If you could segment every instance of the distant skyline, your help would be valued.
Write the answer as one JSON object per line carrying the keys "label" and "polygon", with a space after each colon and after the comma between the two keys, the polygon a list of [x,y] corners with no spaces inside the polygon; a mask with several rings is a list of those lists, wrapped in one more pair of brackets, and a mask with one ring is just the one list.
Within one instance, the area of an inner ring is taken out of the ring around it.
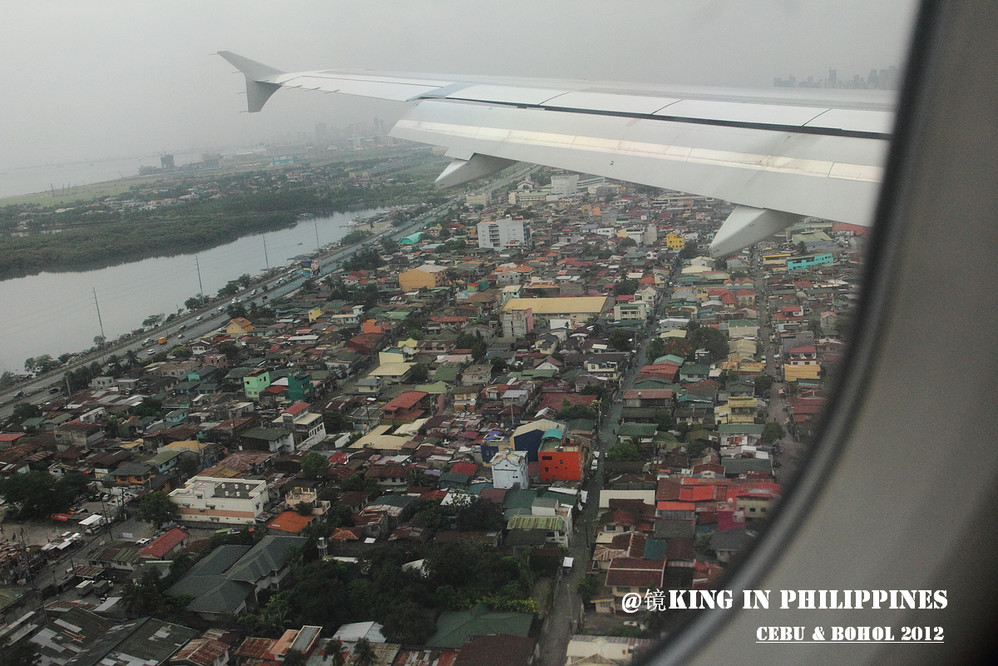
{"label": "distant skyline", "polygon": [[380,116],[390,124],[408,107],[399,104],[285,91],[274,96],[263,114],[246,114],[242,78],[214,52],[229,49],[281,69],[365,68],[401,71],[546,77],[772,88],[774,79],[790,72],[822,72],[834,67],[845,76],[903,62],[915,3],[905,0],[877,3],[854,0],[818,5],[812,2],[648,1],[553,0],[546,2],[455,0],[282,2],[234,0],[139,3],[116,0],[41,0],[5,6],[0,42],[7,94],[0,101],[0,172],[11,168],[174,152],[223,151],[313,132],[317,122],[334,128]]}

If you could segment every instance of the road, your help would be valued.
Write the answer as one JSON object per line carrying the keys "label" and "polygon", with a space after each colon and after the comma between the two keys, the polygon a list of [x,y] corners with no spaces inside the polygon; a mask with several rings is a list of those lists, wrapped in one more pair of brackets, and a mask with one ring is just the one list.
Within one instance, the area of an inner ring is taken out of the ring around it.
{"label": "road", "polygon": [[[187,312],[167,324],[126,339],[121,342],[83,356],[45,375],[10,388],[0,394],[0,420],[8,418],[15,404],[25,402],[38,405],[65,395],[65,374],[96,361],[103,364],[111,354],[122,358],[130,351],[134,351],[141,360],[214,331],[230,319],[225,310],[232,301],[225,298],[214,300],[205,308]],[[329,251],[319,255],[320,274],[328,272],[367,244],[385,236],[398,239],[423,226],[431,219],[453,205],[453,199],[415,218],[405,225],[387,230],[359,244]],[[254,298],[259,304],[266,298],[270,300],[291,294],[305,283],[306,277],[300,276],[289,280],[287,271],[277,270],[267,279],[256,283],[232,296],[245,304]],[[169,342],[161,346],[155,341],[165,336]],[[251,296],[254,290],[259,290],[255,296]],[[23,391],[23,396],[13,397]]]}
{"label": "road", "polygon": [[584,616],[583,603],[577,592],[578,585],[586,574],[592,554],[597,530],[599,498],[605,472],[606,451],[616,442],[616,430],[620,420],[623,404],[622,399],[624,392],[632,387],[639,371],[646,363],[647,345],[654,335],[659,309],[650,317],[643,334],[639,333],[637,350],[632,362],[621,379],[619,388],[610,401],[610,405],[600,424],[596,446],[599,453],[596,472],[588,474],[582,486],[588,493],[588,500],[577,518],[568,555],[574,558],[574,565],[570,572],[561,574],[555,589],[553,604],[540,638],[541,662],[544,666],[562,666],[565,662],[568,644],[572,634],[578,632]]}
{"label": "road", "polygon": [[[42,404],[64,394],[66,387],[65,374],[96,361],[103,364],[111,354],[123,357],[130,351],[136,352],[140,358],[147,358],[170,347],[156,344],[158,338],[167,337],[171,346],[183,343],[185,339],[198,337],[210,332],[229,320],[223,309],[231,303],[224,299],[214,299],[207,307],[187,312],[164,325],[135,336],[129,336],[104,348],[78,357],[67,364],[44,375],[0,391],[0,421],[9,418],[14,405],[23,402]],[[432,219],[461,201],[466,196],[464,192],[453,196],[446,202],[415,218],[403,226],[389,229],[361,243],[346,248],[329,250],[319,254],[320,274],[326,273],[364,246],[385,236],[398,240],[424,226]],[[287,270],[275,269],[267,279],[256,283],[233,296],[247,303],[254,288],[262,290],[255,298],[261,303],[265,295],[270,300],[292,293],[307,280],[303,277],[285,281]],[[487,181],[472,192],[481,192],[502,187],[523,178],[539,167],[533,165],[510,172],[494,180]],[[50,393],[57,386],[61,391]]]}
{"label": "road", "polygon": [[[758,251],[753,256],[754,270],[760,326],[759,335],[766,364],[766,373],[775,378],[770,390],[766,419],[785,425],[788,414],[788,402],[779,392],[786,387],[780,380],[781,373],[776,364],[776,359],[782,359],[782,346],[770,337],[776,332],[771,325],[771,315],[769,311],[767,277],[761,266]],[[774,470],[774,480],[784,485],[796,475],[803,453],[802,444],[788,433],[772,444],[778,447],[774,462],[781,465]]]}

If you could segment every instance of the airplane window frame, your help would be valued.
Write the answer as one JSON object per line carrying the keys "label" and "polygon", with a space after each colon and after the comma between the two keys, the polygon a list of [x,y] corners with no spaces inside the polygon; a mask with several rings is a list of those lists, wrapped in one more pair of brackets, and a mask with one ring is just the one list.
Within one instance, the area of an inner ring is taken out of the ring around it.
{"label": "airplane window frame", "polygon": [[[947,123],[966,125],[959,138],[978,132],[981,137],[978,163],[995,164],[995,130],[979,112],[988,105],[979,101],[965,110],[953,89],[972,98],[975,94],[993,104],[998,95],[993,91],[966,90],[971,82],[992,78],[998,70],[995,56],[983,56],[961,68],[960,57],[974,51],[965,45],[996,34],[998,11],[923,1],[913,27],[897,115],[864,273],[863,293],[856,319],[864,323],[855,331],[836,391],[830,396],[811,457],[774,515],[771,524],[724,585],[738,597],[742,590],[758,588],[769,577],[780,574],[778,563],[787,550],[807,548],[814,543],[800,544],[806,523],[814,517],[813,505],[826,491],[849,446],[856,449],[862,408],[875,392],[870,383],[885,376],[886,336],[918,323],[898,321],[899,288],[913,277],[902,270],[917,242],[914,221],[925,225],[931,213],[918,209],[911,199],[924,193],[935,175],[932,148],[949,147],[938,136],[947,132]],[[940,652],[912,652],[909,657],[947,664],[991,657],[995,637],[982,609],[995,608],[995,573],[976,571],[960,577],[958,565],[980,562],[983,555],[998,553],[996,536],[981,528],[974,533],[963,532],[975,555],[961,554],[943,571],[921,570],[909,563],[912,587],[948,587],[959,596],[937,617],[945,619],[948,643]],[[733,609],[702,612],[636,664],[716,663],[719,654],[735,660],[755,653],[730,629],[754,611],[741,611]],[[994,170],[985,176],[992,188],[973,194],[960,211],[968,215],[952,228],[965,240],[976,231],[984,252],[995,250],[995,238],[986,211],[994,209]],[[876,661],[898,657],[901,649],[890,646],[846,653],[788,649],[777,653],[791,660],[825,658]],[[969,519],[990,517],[998,492],[995,484],[974,489],[973,503],[967,506]],[[937,268],[942,290],[957,278],[946,270],[964,257],[953,257],[947,248],[921,247],[922,253],[950,263]],[[996,320],[993,310],[980,316],[981,333],[966,336],[970,348],[985,348],[993,339],[986,328]],[[994,437],[996,420],[993,408],[966,430]],[[995,479],[994,455],[985,459],[977,477]],[[953,147],[944,156],[952,159],[954,171],[960,175],[961,147]],[[968,296],[993,293],[993,284],[983,280]],[[969,71],[976,72],[962,87],[952,83]],[[940,187],[954,189],[956,181],[942,177]],[[984,377],[988,362],[981,358],[977,372]],[[966,315],[966,306],[954,302],[951,309]],[[755,616],[754,624],[767,624],[767,614]],[[919,441],[915,450],[931,447],[933,442]],[[880,414],[885,422],[904,414]],[[936,560],[948,551],[936,548]],[[975,382],[988,387],[987,378]],[[944,82],[949,92],[939,92]]]}

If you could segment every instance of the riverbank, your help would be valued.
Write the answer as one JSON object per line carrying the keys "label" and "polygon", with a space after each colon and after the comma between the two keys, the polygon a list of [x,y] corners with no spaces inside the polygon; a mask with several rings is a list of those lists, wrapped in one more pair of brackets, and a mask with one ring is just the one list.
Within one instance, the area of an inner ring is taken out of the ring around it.
{"label": "riverbank", "polygon": [[178,172],[152,180],[136,179],[84,187],[90,198],[77,198],[69,205],[29,203],[13,204],[8,200],[0,201],[0,233],[8,236],[0,246],[0,281],[47,272],[89,271],[154,257],[166,257],[212,249],[240,237],[287,228],[305,217],[324,217],[335,213],[396,206],[432,199],[435,195],[425,172],[439,169],[440,158],[425,150],[396,149],[386,165],[374,170],[371,157],[363,152],[351,160],[250,171],[224,171],[205,173]]}

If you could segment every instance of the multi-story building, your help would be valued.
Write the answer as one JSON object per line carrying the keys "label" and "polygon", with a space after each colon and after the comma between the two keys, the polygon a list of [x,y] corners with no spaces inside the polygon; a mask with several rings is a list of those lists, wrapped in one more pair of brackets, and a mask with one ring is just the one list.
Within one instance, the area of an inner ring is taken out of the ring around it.
{"label": "multi-story building", "polygon": [[507,338],[520,338],[525,336],[534,329],[533,309],[529,308],[525,308],[503,312],[501,316],[503,329],[503,336]]}
{"label": "multi-story building", "polygon": [[524,220],[515,220],[508,218],[500,220],[482,222],[477,225],[479,247],[489,249],[501,249],[512,246],[530,247],[530,230],[529,223]]}
{"label": "multi-story building", "polygon": [[217,524],[254,524],[257,517],[261,516],[269,499],[267,484],[264,480],[218,478],[200,476],[195,476],[188,480],[183,488],[178,488],[169,494],[170,499],[176,504],[182,521],[190,523]]}
{"label": "multi-story building", "polygon": [[810,255],[787,258],[786,263],[786,267],[788,271],[805,270],[818,266],[825,265],[831,265],[835,262],[832,253],[827,252]]}
{"label": "multi-story building", "polygon": [[646,319],[648,311],[648,304],[643,301],[633,301],[631,302],[625,302],[617,303],[614,307],[614,322],[641,321]]}
{"label": "multi-story building", "polygon": [[401,272],[398,277],[401,290],[405,292],[417,291],[424,288],[429,289],[444,285],[447,281],[446,274],[446,267],[432,264],[425,264],[413,269]]}
{"label": "multi-story building", "polygon": [[526,452],[509,450],[500,451],[491,459],[490,463],[493,479],[493,487],[500,489],[509,489],[516,485],[523,490],[529,488],[529,482],[527,458]]}
{"label": "multi-story building", "polygon": [[243,377],[243,382],[244,392],[247,399],[255,400],[259,399],[261,392],[270,386],[271,380],[269,371],[262,369],[258,369]]}

